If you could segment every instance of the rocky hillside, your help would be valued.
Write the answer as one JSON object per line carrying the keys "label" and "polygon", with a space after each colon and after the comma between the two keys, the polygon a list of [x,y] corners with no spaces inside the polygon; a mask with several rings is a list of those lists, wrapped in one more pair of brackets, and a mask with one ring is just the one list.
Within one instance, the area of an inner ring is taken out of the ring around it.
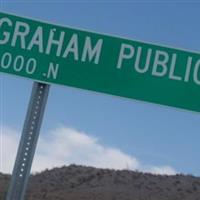
{"label": "rocky hillside", "polygon": [[[51,170],[47,170],[33,176],[32,175],[25,200],[200,200],[200,178],[189,176],[178,175],[174,176],[159,176],[135,172],[126,170],[120,171],[100,169],[72,165],[67,167],[57,168]],[[0,200],[4,200],[5,195],[10,177],[11,176],[0,174]]]}

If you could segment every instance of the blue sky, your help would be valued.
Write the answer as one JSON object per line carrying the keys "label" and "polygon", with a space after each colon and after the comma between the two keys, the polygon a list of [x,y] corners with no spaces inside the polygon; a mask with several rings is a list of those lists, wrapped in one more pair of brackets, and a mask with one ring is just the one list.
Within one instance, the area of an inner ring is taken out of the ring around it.
{"label": "blue sky", "polygon": [[[44,118],[41,134],[43,138],[53,130],[58,130],[58,127],[72,128],[69,130],[76,130],[78,133],[83,132],[91,138],[98,138],[98,142],[93,142],[106,148],[114,148],[119,150],[125,154],[137,159],[142,165],[141,169],[145,169],[151,166],[169,166],[179,173],[193,174],[200,176],[199,165],[200,167],[200,159],[199,155],[200,147],[199,143],[200,139],[200,114],[172,108],[110,96],[72,88],[52,85]],[[7,0],[1,2],[1,10],[7,12],[69,26],[86,29],[102,33],[106,33],[159,44],[180,48],[198,51],[200,46],[199,33],[200,32],[199,23],[200,16],[199,9],[199,3],[194,1],[183,2],[179,1],[149,1],[149,4],[145,1],[71,1],[15,1]],[[1,94],[1,127],[8,127],[19,136],[22,128],[28,103],[32,85],[32,81],[10,75],[0,74]],[[6,152],[10,151],[11,147],[7,146]],[[45,144],[41,142],[39,145]]]}

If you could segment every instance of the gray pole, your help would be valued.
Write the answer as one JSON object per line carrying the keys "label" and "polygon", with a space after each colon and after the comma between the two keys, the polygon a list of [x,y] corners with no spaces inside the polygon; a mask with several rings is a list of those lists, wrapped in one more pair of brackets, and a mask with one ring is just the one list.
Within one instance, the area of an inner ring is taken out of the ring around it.
{"label": "gray pole", "polygon": [[31,96],[27,113],[20,142],[15,163],[8,192],[7,195],[6,200],[23,200],[29,177],[33,159],[35,152],[41,125],[46,104],[48,96],[49,89],[50,85],[41,83],[34,82]]}

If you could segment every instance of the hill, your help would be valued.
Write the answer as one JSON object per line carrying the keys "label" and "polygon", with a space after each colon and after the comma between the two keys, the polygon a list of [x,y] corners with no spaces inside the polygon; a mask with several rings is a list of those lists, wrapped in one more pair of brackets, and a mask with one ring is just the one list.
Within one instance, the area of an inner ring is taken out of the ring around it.
{"label": "hill", "polygon": [[[117,170],[100,169],[89,167],[71,165],[67,167],[57,168],[50,170],[46,170],[40,173],[31,176],[26,197],[25,200],[200,200],[200,178],[191,176],[178,175],[172,176],[166,176],[147,174],[126,170],[119,171]],[[4,200],[5,195],[10,177],[9,175],[0,174],[0,200]]]}

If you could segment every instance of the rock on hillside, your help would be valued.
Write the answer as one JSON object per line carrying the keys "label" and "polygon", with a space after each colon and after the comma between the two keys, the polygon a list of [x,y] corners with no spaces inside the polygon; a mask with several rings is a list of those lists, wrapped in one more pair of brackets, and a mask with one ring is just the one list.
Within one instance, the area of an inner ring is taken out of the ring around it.
{"label": "rock on hillside", "polygon": [[[104,169],[99,169],[95,168],[72,165],[71,166],[59,168],[55,168],[51,170],[47,170],[41,173],[31,176],[31,178],[26,197],[25,200],[200,200],[200,178],[189,176],[178,175],[174,176],[168,176],[154,175],[135,172],[127,170],[120,171]],[[5,194],[10,176],[6,175],[0,174],[0,200],[4,200]]]}

